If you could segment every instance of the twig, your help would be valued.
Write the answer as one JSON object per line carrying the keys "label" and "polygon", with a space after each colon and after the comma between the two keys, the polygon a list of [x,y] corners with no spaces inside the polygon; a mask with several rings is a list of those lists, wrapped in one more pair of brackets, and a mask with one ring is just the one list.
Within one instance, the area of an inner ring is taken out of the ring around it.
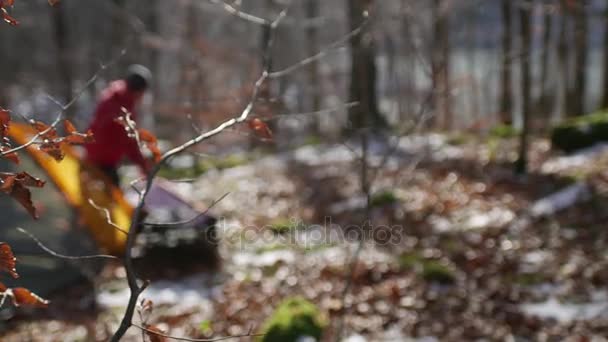
{"label": "twig", "polygon": [[0,152],[0,156],[5,156],[22,150],[36,143],[38,139],[46,134],[56,127],[61,121],[65,113],[84,93],[87,88],[97,80],[99,76],[105,69],[118,61],[125,53],[124,49],[119,55],[106,64],[100,64],[100,67],[94,75],[90,78],[87,81],[70,101],[64,105],[53,100],[60,108],[60,110],[56,115],[56,117],[49,127],[42,131],[35,134],[29,141],[24,144],[8,150]]}
{"label": "twig", "polygon": [[32,234],[24,229],[18,227],[17,230],[22,233],[28,236],[42,249],[49,254],[53,256],[58,258],[72,260],[95,259],[103,258],[104,259],[118,259],[117,257],[110,255],[102,255],[104,254],[96,255],[73,256],[64,255],[54,251],[48,247],[44,245],[41,241]]}
{"label": "twig", "polygon": [[120,227],[112,221],[110,211],[106,208],[99,206],[91,199],[87,200],[93,207],[99,211],[101,211],[105,214],[107,223],[117,230],[125,234],[126,235],[128,235],[128,232]]}
{"label": "twig", "polygon": [[230,14],[235,16],[246,21],[259,25],[266,25],[270,23],[268,20],[242,11],[239,9],[221,0],[205,0],[217,5],[222,6],[224,10]]}
{"label": "twig", "polygon": [[154,335],[162,337],[180,341],[199,342],[210,342],[221,341],[239,338],[248,337],[256,337],[263,336],[263,334],[252,334],[251,329],[248,333],[240,335],[227,336],[214,338],[207,338],[199,339],[183,337],[178,337],[169,335],[152,330],[144,327],[134,323],[132,325],[150,334],[154,334]]}
{"label": "twig", "polygon": [[292,65],[281,70],[270,73],[269,78],[278,78],[297,70],[317,61],[318,60],[323,58],[333,50],[340,48],[346,43],[356,36],[360,34],[365,28],[367,24],[369,19],[366,19],[361,25],[338,40],[330,44],[314,55],[304,59]]}
{"label": "twig", "polygon": [[187,220],[167,223],[144,222],[143,225],[153,227],[170,227],[186,225],[190,223],[194,222],[201,217],[205,216],[211,209],[231,193],[227,192],[218,199],[213,201],[210,206],[201,213],[192,218]]}

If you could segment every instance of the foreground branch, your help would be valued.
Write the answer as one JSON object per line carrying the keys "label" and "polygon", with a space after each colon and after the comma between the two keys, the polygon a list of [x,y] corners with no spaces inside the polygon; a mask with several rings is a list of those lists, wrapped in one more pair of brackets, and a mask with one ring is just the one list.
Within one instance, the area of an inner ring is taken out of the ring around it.
{"label": "foreground branch", "polygon": [[[239,116],[226,121],[210,131],[200,135],[181,145],[164,153],[157,165],[148,173],[144,190],[140,192],[138,204],[134,211],[126,243],[124,261],[128,284],[130,291],[130,297],[124,314],[119,327],[110,340],[116,342],[120,341],[127,331],[133,325],[132,321],[139,296],[143,291],[146,284],[139,286],[137,282],[137,277],[132,258],[132,249],[134,245],[138,227],[140,223],[141,214],[144,206],[146,197],[152,187],[153,181],[162,166],[171,158],[235,125],[246,121],[253,110],[255,103],[258,99],[261,87],[267,79],[269,74],[268,68],[271,63],[265,63],[264,68],[260,77],[255,83],[253,92],[248,104],[244,109]],[[274,32],[287,13],[288,7],[280,13],[274,21],[267,26],[270,34],[266,35],[264,55],[268,61],[271,54],[274,37]]]}

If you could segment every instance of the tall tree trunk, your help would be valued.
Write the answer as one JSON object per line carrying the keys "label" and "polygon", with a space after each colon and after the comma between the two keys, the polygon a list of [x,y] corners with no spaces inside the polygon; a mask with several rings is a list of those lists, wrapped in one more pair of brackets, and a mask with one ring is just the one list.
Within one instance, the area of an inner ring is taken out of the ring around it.
{"label": "tall tree trunk", "polygon": [[561,0],[560,6],[561,8],[560,29],[559,36],[558,49],[559,69],[561,70],[560,81],[560,86],[559,97],[561,105],[561,112],[562,116],[570,116],[572,107],[570,94],[571,84],[570,54],[569,37],[569,10],[567,0]]}
{"label": "tall tree trunk", "polygon": [[[70,60],[71,55],[69,50],[68,31],[65,15],[65,5],[63,2],[59,2],[52,8],[51,12],[56,50],[57,50],[57,64],[60,87],[60,93],[64,103],[68,103],[72,99],[73,79]],[[65,113],[66,118],[73,120],[75,111],[71,106]]]}
{"label": "tall tree trunk", "polygon": [[[306,32],[307,40],[308,55],[312,56],[316,54],[318,49],[318,28],[315,20],[320,15],[319,10],[319,0],[307,0],[306,7],[306,16],[308,19],[308,27]],[[308,66],[309,82],[309,88],[311,111],[316,111],[320,110],[321,104],[321,84],[319,78],[319,65],[316,60]],[[320,119],[316,116],[314,116],[312,127],[315,132],[319,133],[321,128]]]}
{"label": "tall tree trunk", "polygon": [[[372,34],[369,30],[369,22],[363,29],[362,33],[352,38],[350,42],[351,62],[351,74],[349,96],[349,102],[358,102],[358,105],[353,107],[349,110],[349,118],[353,129],[386,126],[386,122],[379,112],[377,104],[376,82],[377,72],[375,62],[375,51],[374,40]],[[366,14],[369,8],[369,1],[363,0],[347,0],[350,30],[355,30],[365,23],[366,18]]]}
{"label": "tall tree trunk", "polygon": [[573,105],[571,113],[575,115],[581,115],[585,114],[585,106],[586,84],[587,76],[586,69],[588,57],[588,21],[587,0],[579,0],[574,5],[575,30],[573,35],[575,47],[575,61],[574,65],[575,77],[573,93]]}
{"label": "tall tree trunk", "polygon": [[480,122],[484,119],[480,115],[481,110],[479,82],[477,76],[477,33],[477,27],[478,13],[476,8],[472,8],[470,13],[466,13],[469,17],[466,30],[467,30],[467,38],[468,42],[467,46],[469,51],[469,56],[467,65],[470,82],[470,90],[471,116],[474,122]]}
{"label": "tall tree trunk", "polygon": [[551,40],[554,20],[553,19],[553,15],[550,11],[546,11],[543,15],[543,31],[542,51],[541,60],[540,91],[540,98],[538,102],[539,111],[545,115],[548,120],[552,113],[552,101],[553,97],[550,89],[548,89],[549,69],[551,50]]}
{"label": "tall tree trunk", "polygon": [[502,0],[503,27],[502,42],[502,60],[501,79],[500,84],[501,94],[499,114],[499,119],[501,124],[510,125],[512,122],[512,77],[511,62],[513,57],[512,44],[513,39],[512,34],[513,21],[511,0]]}
{"label": "tall tree trunk", "polygon": [[449,30],[446,10],[444,7],[448,3],[444,0],[433,0],[434,37],[433,38],[432,64],[433,92],[435,93],[434,102],[435,116],[440,115],[441,128],[445,130],[450,129],[453,123],[453,115],[451,110],[450,97],[450,79],[449,71],[450,67],[449,50]]}
{"label": "tall tree trunk", "polygon": [[530,116],[531,88],[531,47],[532,39],[530,6],[521,6],[518,10],[520,21],[520,33],[522,50],[521,59],[521,77],[522,99],[522,128],[520,136],[519,155],[515,165],[515,171],[519,174],[525,174],[527,171],[527,163],[528,141]]}
{"label": "tall tree trunk", "polygon": [[603,85],[602,100],[601,104],[603,109],[608,108],[608,9],[605,9],[604,18],[604,25],[605,29],[604,33],[603,50],[604,48],[603,55]]}

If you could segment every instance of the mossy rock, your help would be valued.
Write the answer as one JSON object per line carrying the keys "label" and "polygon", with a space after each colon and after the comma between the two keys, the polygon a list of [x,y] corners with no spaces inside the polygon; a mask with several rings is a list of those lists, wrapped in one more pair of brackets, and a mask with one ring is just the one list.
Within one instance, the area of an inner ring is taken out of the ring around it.
{"label": "mossy rock", "polygon": [[453,272],[450,268],[439,261],[438,260],[426,259],[416,253],[406,253],[398,256],[398,262],[401,269],[415,269],[426,281],[444,284],[450,284],[454,283],[455,279]]}
{"label": "mossy rock", "polygon": [[445,265],[437,261],[428,261],[423,264],[422,275],[424,279],[428,281],[435,282],[443,284],[450,284],[454,283],[454,276],[452,271]]}
{"label": "mossy rock", "polygon": [[278,219],[269,224],[268,229],[275,233],[276,234],[286,234],[294,231],[300,228],[300,223],[298,221],[287,219]]}
{"label": "mossy rock", "polygon": [[377,207],[394,204],[398,202],[398,199],[395,194],[391,191],[383,191],[372,195],[371,199],[371,203],[370,203],[372,207]]}
{"label": "mossy rock", "polygon": [[569,152],[588,147],[600,142],[608,141],[608,112],[599,112],[573,118],[559,124],[552,129],[551,136],[551,143],[554,148]]}
{"label": "mossy rock", "polygon": [[294,297],[285,300],[278,306],[273,314],[266,321],[263,326],[257,341],[262,342],[295,342],[301,337],[307,336],[314,337],[318,342],[321,338],[323,330],[327,324],[325,317],[313,303],[301,297]]}
{"label": "mossy rock", "polygon": [[446,141],[447,144],[455,146],[460,146],[468,143],[473,141],[474,137],[470,134],[466,133],[453,133],[449,135],[448,134]]}
{"label": "mossy rock", "polygon": [[490,136],[495,138],[506,139],[512,138],[516,137],[520,135],[520,130],[519,130],[514,127],[515,126],[502,124],[494,127],[490,130]]}

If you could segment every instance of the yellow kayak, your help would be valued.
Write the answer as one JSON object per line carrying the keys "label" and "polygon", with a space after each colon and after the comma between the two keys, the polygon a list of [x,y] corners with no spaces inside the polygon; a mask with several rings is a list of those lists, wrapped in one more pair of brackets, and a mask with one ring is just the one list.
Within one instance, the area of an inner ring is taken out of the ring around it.
{"label": "yellow kayak", "polygon": [[[66,156],[60,163],[33,145],[27,148],[27,152],[48,176],[50,181],[55,184],[70,205],[76,209],[80,216],[82,224],[87,227],[100,247],[108,253],[119,255],[123,254],[126,241],[126,233],[129,229],[133,208],[125,199],[120,189],[112,184],[110,180],[100,171],[80,158],[76,150],[69,146],[63,147]],[[28,142],[37,132],[29,125],[12,122],[9,131],[9,136],[17,144],[22,145]],[[111,216],[109,221],[107,213]]]}

